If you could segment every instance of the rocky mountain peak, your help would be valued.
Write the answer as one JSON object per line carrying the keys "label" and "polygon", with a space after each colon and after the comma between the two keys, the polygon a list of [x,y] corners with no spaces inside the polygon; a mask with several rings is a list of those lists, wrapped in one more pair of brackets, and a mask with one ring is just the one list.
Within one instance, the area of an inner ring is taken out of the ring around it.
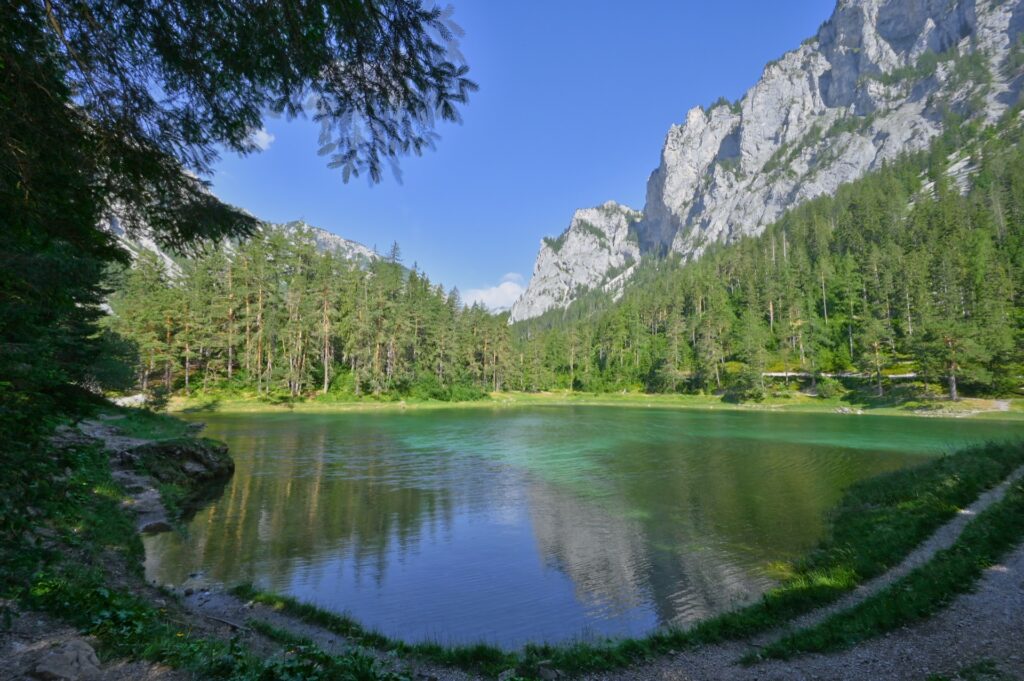
{"label": "rocky mountain peak", "polygon": [[[381,257],[377,252],[360,243],[339,236],[321,228],[310,225],[302,220],[283,223],[261,223],[260,229],[267,231],[279,231],[291,238],[302,236],[310,238],[319,252],[332,252],[363,267]],[[144,251],[152,252],[161,260],[168,275],[174,278],[181,276],[180,256],[165,250],[144,230],[129,233],[116,215],[112,215],[105,220],[101,226],[115,236],[121,246],[134,258]],[[230,249],[232,244],[224,244],[224,248]]]}
{"label": "rocky mountain peak", "polygon": [[[693,107],[682,124],[669,128],[657,167],[649,178],[643,217],[632,227],[641,255],[679,254],[685,258],[698,258],[710,243],[757,234],[786,210],[810,198],[829,193],[906,152],[924,149],[955,116],[993,121],[1018,100],[1024,77],[1020,68],[1024,27],[1024,0],[839,0],[833,13],[813,37],[765,67],[758,82],[736,102],[720,101],[708,108]],[[532,283],[516,306],[520,320],[572,302],[574,294],[550,297],[547,288]],[[564,256],[558,262],[564,271],[589,271],[586,281],[603,281],[593,269],[601,263],[569,262]],[[535,271],[547,272],[540,260],[552,258],[542,247]],[[591,257],[586,250],[579,251],[580,258]]]}
{"label": "rocky mountain peak", "polygon": [[556,238],[543,238],[528,289],[511,308],[510,321],[519,321],[537,316],[552,308],[566,307],[581,291],[601,287],[614,293],[621,292],[621,284],[628,278],[640,257],[640,247],[633,227],[641,216],[639,212],[609,200],[601,206],[576,210],[567,229]]}

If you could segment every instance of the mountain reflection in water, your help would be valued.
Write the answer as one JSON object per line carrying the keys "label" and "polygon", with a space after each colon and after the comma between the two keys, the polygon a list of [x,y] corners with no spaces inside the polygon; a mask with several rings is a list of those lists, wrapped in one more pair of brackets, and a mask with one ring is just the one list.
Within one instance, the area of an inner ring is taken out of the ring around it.
{"label": "mountain reflection in water", "polygon": [[772,583],[765,566],[800,555],[823,535],[825,514],[846,486],[859,479],[915,462],[958,443],[1022,434],[1021,425],[918,419],[568,407],[506,410],[447,410],[420,413],[215,415],[205,417],[208,435],[228,441],[237,469],[224,494],[190,521],[186,534],[168,533],[146,538],[148,577],[163,583],[180,583],[198,569],[211,579],[231,584],[247,581],[353,616],[368,626],[407,640],[486,641],[506,646],[600,635],[641,635],[664,623],[687,624],[757,598]]}

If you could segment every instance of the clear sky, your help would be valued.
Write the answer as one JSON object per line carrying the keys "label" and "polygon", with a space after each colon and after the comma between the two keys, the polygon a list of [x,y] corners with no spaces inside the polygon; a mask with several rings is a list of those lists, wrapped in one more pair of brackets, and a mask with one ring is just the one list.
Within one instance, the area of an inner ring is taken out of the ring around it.
{"label": "clear sky", "polygon": [[416,263],[433,281],[458,287],[465,297],[507,304],[529,277],[542,236],[561,233],[575,210],[612,199],[642,210],[648,174],[658,165],[660,149],[669,125],[683,121],[687,110],[725,96],[733,100],[756,82],[765,63],[798,46],[831,14],[835,0],[731,1],[667,0],[663,2],[608,0],[454,0],[455,19],[466,32],[460,47],[480,88],[463,112],[462,125],[443,125],[437,150],[402,160],[402,184],[387,175],[381,185],[371,186],[362,178],[343,184],[340,170],[330,170],[317,154],[317,127],[309,121],[268,120],[263,134],[264,152],[246,157],[226,154],[213,177],[215,192],[223,199],[274,223],[299,219],[384,251],[397,240],[406,265]]}

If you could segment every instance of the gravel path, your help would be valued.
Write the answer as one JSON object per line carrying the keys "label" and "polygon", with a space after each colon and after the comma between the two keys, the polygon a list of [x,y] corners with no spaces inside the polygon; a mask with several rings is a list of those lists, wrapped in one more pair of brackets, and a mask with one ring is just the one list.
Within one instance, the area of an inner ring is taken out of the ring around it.
{"label": "gravel path", "polygon": [[1009,678],[1024,678],[1024,546],[1020,546],[1000,564],[989,569],[980,581],[975,592],[959,597],[951,606],[926,621],[837,653],[805,655],[788,661],[769,661],[750,667],[739,666],[734,661],[750,648],[741,644],[715,646],[688,652],[649,665],[591,677],[592,679],[649,681],[656,680],[693,681],[716,680],[730,681],[819,680],[849,681],[866,679],[881,681],[924,680],[929,674],[942,674],[952,677],[956,671],[976,662],[990,660]]}
{"label": "gravel path", "polygon": [[784,629],[775,630],[747,642],[728,642],[674,654],[643,666],[587,677],[596,680],[636,681],[773,680],[833,679],[842,681],[859,679],[886,680],[922,679],[938,672],[952,677],[957,670],[979,661],[990,660],[1011,678],[1024,678],[1024,544],[1013,551],[1002,564],[989,568],[973,593],[957,598],[950,607],[926,621],[860,644],[853,649],[830,654],[809,654],[787,661],[767,661],[746,668],[737,664],[737,659],[791,630],[813,626],[829,616],[863,601],[929,560],[937,552],[951,546],[971,519],[1000,499],[1012,483],[1024,476],[1023,466],[998,485],[980,496],[975,502],[942,527],[898,566],[865,584],[836,603],[799,618]]}
{"label": "gravel path", "polygon": [[911,553],[897,566],[876,578],[863,584],[836,602],[789,622],[786,626],[753,639],[753,643],[760,645],[776,640],[786,633],[815,626],[836,613],[850,608],[879,592],[927,562],[938,552],[952,546],[968,523],[994,503],[1001,499],[1011,484],[1024,476],[1024,465],[1013,472],[1001,483],[980,495],[969,507],[962,509],[958,515],[941,527],[927,540]]}

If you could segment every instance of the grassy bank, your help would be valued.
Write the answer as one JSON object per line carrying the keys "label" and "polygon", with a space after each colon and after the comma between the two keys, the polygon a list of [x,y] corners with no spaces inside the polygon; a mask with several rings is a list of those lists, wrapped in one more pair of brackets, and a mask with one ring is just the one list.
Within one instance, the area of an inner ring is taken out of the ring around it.
{"label": "grassy bank", "polygon": [[[185,612],[177,610],[172,603],[163,608],[154,604],[154,596],[166,597],[145,584],[142,572],[143,547],[133,521],[121,507],[128,495],[112,477],[108,454],[100,445],[75,438],[59,445],[45,444],[35,453],[61,472],[48,481],[30,508],[24,510],[32,518],[25,532],[0,534],[0,597],[20,609],[45,613],[96,639],[101,659],[149,660],[192,672],[201,678],[264,681],[291,679],[400,679],[398,675],[383,669],[373,657],[361,651],[334,657],[310,646],[288,646],[271,657],[256,656],[235,639],[222,639],[198,633]],[[164,438],[181,437],[187,425],[176,419],[132,410],[108,411],[126,434]],[[1,603],[0,618],[18,616]]]}
{"label": "grassy bank", "polygon": [[763,658],[787,659],[804,652],[825,652],[847,648],[868,639],[927,618],[948,604],[958,595],[969,592],[987,568],[992,566],[1008,551],[1024,540],[1024,482],[1017,481],[1007,492],[1006,496],[970,522],[953,546],[937,553],[930,561],[875,595],[855,606],[834,615],[817,626],[796,632],[766,647],[748,663]]}
{"label": "grassy bank", "polygon": [[410,645],[367,630],[350,618],[330,613],[287,597],[257,591],[249,584],[235,589],[238,596],[267,605],[362,644],[490,675],[515,667],[524,675],[534,674],[542,662],[570,674],[618,668],[674,650],[745,637],[763,632],[823,605],[827,605],[865,581],[879,575],[894,566],[941,525],[1024,462],[1024,444],[975,447],[919,466],[864,481],[851,487],[831,515],[829,537],[804,559],[789,566],[789,576],[754,605],[704,621],[693,628],[662,630],[644,638],[554,645],[532,645],[514,653],[483,645],[446,647],[430,644]]}
{"label": "grassy bank", "polygon": [[404,400],[337,400],[317,398],[286,400],[271,400],[259,398],[255,395],[199,395],[192,397],[176,396],[169,401],[168,410],[172,412],[193,412],[256,413],[280,411],[308,413],[462,409],[497,409],[527,406],[609,406],[635,408],[667,408],[700,410],[764,411],[806,413],[839,413],[961,418],[987,418],[1013,420],[1024,420],[1024,399],[998,400],[966,398],[957,402],[943,400],[827,398],[814,397],[798,392],[787,393],[783,396],[770,396],[759,402],[733,403],[715,395],[678,395],[634,393],[586,393],[562,391],[558,392],[526,393],[512,392],[492,393],[486,399],[456,402]]}
{"label": "grassy bank", "polygon": [[[270,658],[255,656],[239,642],[195,634],[184,613],[155,606],[141,573],[142,547],[132,523],[120,506],[126,495],[111,476],[107,453],[92,443],[50,448],[39,455],[53,457],[54,469],[68,472],[55,478],[32,511],[32,533],[16,540],[6,535],[0,553],[4,566],[1,594],[23,607],[48,613],[97,638],[102,656],[150,660],[188,670],[204,677],[231,679],[335,678],[390,679],[398,677],[375,662],[374,657],[361,650],[335,657],[284,631],[260,631],[284,647]],[[368,630],[352,619],[245,585],[235,589],[237,596],[262,603],[370,648],[492,676],[513,668],[522,676],[535,676],[543,666],[573,674],[614,669],[672,651],[757,634],[830,602],[894,565],[959,510],[1024,462],[1024,444],[977,447],[851,486],[830,516],[830,535],[803,560],[788,566],[788,577],[754,605],[707,620],[689,629],[664,629],[644,638],[529,646],[512,652],[485,645],[449,646],[405,643]],[[883,630],[931,613],[964,589],[997,552],[1021,538],[1024,488],[1016,486],[1013,497],[993,508],[1011,514],[984,531],[965,532],[957,546],[928,572],[911,574],[914,598],[900,593],[874,599],[846,620],[828,621],[828,628],[804,635],[767,654],[783,656],[805,650],[825,650],[855,642],[861,631]],[[186,427],[174,418],[130,410],[113,422],[132,436],[180,438]]]}

